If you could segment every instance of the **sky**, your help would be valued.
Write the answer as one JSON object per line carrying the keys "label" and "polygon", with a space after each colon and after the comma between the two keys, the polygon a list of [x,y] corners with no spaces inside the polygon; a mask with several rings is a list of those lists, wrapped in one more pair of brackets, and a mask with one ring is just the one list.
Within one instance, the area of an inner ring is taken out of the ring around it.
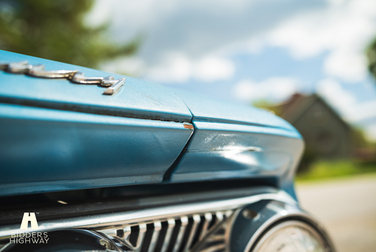
{"label": "sky", "polygon": [[97,26],[107,21],[111,22],[108,36],[120,43],[128,42],[138,37],[142,38],[140,49],[135,55],[103,63],[102,69],[112,72],[125,72],[142,79],[228,101],[247,104],[260,100],[276,103],[283,102],[296,92],[306,94],[317,93],[338,112],[341,117],[352,125],[363,129],[368,139],[376,141],[376,82],[367,71],[366,48],[376,37],[376,0],[319,0],[315,1],[289,0],[192,0],[188,1],[168,0],[97,0],[91,12],[87,15],[85,22],[91,26]]}

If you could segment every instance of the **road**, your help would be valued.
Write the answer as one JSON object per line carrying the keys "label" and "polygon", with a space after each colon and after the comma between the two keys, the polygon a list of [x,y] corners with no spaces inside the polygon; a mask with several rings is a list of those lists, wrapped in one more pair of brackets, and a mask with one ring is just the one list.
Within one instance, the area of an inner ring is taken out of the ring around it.
{"label": "road", "polygon": [[301,183],[297,185],[297,195],[302,207],[323,223],[333,240],[338,252],[357,252],[355,251],[369,252],[376,251],[376,175],[363,176],[365,175],[351,178],[339,179],[328,181]]}

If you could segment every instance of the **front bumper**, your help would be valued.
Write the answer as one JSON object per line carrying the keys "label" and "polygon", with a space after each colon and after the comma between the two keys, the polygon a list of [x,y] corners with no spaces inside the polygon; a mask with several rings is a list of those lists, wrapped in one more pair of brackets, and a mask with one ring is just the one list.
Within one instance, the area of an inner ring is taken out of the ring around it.
{"label": "front bumper", "polygon": [[[214,199],[209,199],[211,194],[205,198],[205,193],[186,195],[181,195],[181,198],[190,199],[197,198],[196,202],[183,202],[175,204],[171,202],[164,202],[163,206],[151,207],[97,214],[87,214],[83,212],[81,216],[51,219],[39,221],[37,229],[20,230],[19,223],[0,226],[0,236],[3,246],[2,251],[14,251],[11,249],[19,249],[31,251],[37,248],[35,244],[25,242],[25,235],[15,235],[21,233],[46,232],[52,235],[47,244],[38,244],[38,246],[49,251],[58,251],[62,242],[62,237],[79,235],[71,232],[79,230],[95,238],[89,239],[83,239],[83,243],[96,241],[103,247],[103,251],[137,251],[162,252],[171,251],[175,252],[188,251],[252,251],[260,239],[267,230],[279,223],[292,220],[304,223],[319,233],[325,244],[326,251],[334,251],[332,244],[320,224],[300,208],[297,202],[288,194],[283,191],[265,187],[258,187],[247,191],[248,196],[244,196],[240,189],[234,190],[230,198]],[[163,199],[158,200],[146,198],[139,199],[139,202],[151,200],[162,203]],[[24,241],[20,244],[16,242],[15,237],[21,237]],[[68,239],[65,244],[74,247],[78,244],[71,244]],[[91,246],[96,244],[81,244]]]}

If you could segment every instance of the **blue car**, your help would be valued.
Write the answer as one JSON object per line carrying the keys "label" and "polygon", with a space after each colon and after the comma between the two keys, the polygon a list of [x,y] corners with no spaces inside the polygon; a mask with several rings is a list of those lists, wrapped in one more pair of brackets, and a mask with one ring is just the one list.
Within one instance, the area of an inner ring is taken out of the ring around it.
{"label": "blue car", "polygon": [[125,76],[4,51],[0,52],[0,251],[133,251],[137,252],[236,251],[279,251],[284,252],[303,251],[334,251],[333,245],[321,225],[300,207],[294,189],[294,174],[304,147],[301,135],[290,124],[269,112],[251,107],[222,102]]}

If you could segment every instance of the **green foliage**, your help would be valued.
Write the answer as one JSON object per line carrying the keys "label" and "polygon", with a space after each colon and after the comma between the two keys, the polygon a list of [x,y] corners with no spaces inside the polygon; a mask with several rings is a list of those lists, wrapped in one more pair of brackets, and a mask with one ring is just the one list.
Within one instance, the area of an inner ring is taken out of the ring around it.
{"label": "green foliage", "polygon": [[134,53],[137,49],[140,41],[137,39],[126,45],[117,45],[113,43],[106,37],[105,32],[108,27],[109,23],[106,23],[99,27],[88,27],[84,25],[83,20],[84,16],[91,8],[93,4],[93,0],[11,0],[0,0],[0,49],[69,63],[91,67],[97,67],[100,62],[117,57]]}
{"label": "green foliage", "polygon": [[376,173],[376,162],[359,162],[348,160],[340,160],[326,161],[320,160],[322,161],[317,161],[312,164],[309,170],[303,173],[299,174],[296,179],[298,181],[317,180],[329,178],[344,177],[351,176],[359,174],[372,173]]}
{"label": "green foliage", "polygon": [[273,113],[279,116],[281,116],[281,112],[279,108],[272,103],[266,100],[261,99],[259,100],[253,101],[251,105],[258,108],[264,109]]}
{"label": "green foliage", "polygon": [[368,141],[367,140],[362,129],[354,127],[352,127],[352,129],[351,134],[352,132],[351,138],[352,136],[352,141],[355,147],[365,147],[369,146],[369,147],[373,144]]}
{"label": "green foliage", "polygon": [[376,77],[376,38],[371,44],[369,47],[367,51],[368,63],[369,70],[374,77],[375,79]]}
{"label": "green foliage", "polygon": [[299,165],[297,169],[297,175],[304,174],[308,173],[312,168],[312,164],[317,160],[317,155],[314,150],[308,147],[310,146],[305,146],[304,152]]}

